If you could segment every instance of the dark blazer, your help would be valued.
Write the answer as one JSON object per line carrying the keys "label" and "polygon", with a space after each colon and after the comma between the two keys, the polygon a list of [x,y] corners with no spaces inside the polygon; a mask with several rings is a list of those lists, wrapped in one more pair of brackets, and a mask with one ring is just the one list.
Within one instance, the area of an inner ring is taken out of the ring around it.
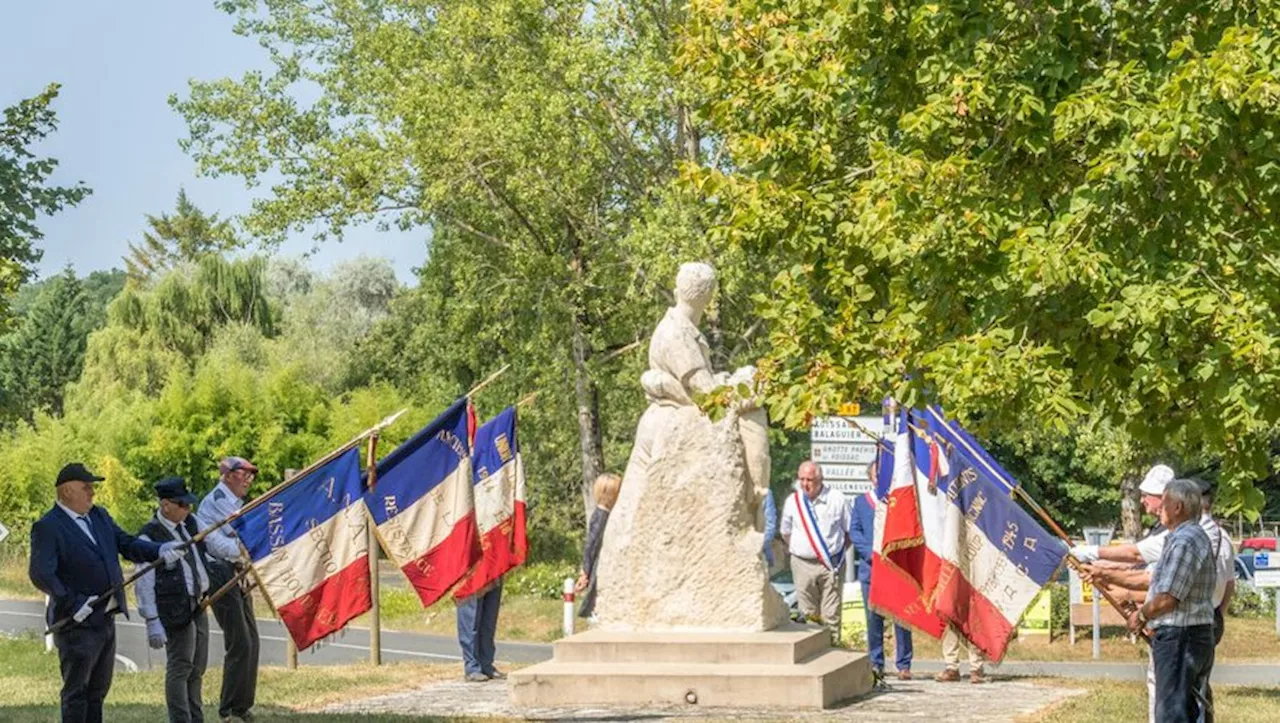
{"label": "dark blazer", "polygon": [[874,541],[874,531],[875,509],[866,492],[854,498],[853,504],[851,528],[849,533],[853,546],[857,552],[858,560],[856,572],[857,580],[861,582],[870,582],[871,576],[871,560]]}
{"label": "dark blazer", "polygon": [[[111,587],[123,581],[119,556],[134,562],[150,562],[159,557],[160,544],[139,539],[123,531],[103,508],[95,506],[87,513],[97,545],[91,542],[77,522],[56,505],[33,525],[31,532],[31,556],[28,575],[35,586],[51,597],[45,614],[49,625],[74,614],[91,595],[102,595]],[[104,612],[107,602],[95,604],[93,613],[81,624],[91,626],[104,626],[109,620]],[[116,592],[117,610],[127,615],[127,605],[124,590]]]}

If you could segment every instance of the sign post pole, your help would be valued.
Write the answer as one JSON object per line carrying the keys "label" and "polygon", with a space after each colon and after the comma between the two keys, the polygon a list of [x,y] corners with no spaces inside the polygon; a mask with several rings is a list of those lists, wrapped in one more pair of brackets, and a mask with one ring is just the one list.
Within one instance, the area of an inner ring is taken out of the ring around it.
{"label": "sign post pole", "polygon": [[[1101,596],[1097,590],[1092,590],[1092,622],[1093,626],[1092,637],[1092,658],[1096,660],[1101,658],[1100,634],[1101,624]],[[1113,533],[1111,528],[1086,527],[1084,533],[1087,544],[1101,546],[1109,544]]]}

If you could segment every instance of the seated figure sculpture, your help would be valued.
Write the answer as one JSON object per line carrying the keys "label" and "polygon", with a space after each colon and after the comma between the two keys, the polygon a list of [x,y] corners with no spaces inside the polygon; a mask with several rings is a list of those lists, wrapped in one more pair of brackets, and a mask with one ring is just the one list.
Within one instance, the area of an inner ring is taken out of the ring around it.
{"label": "seated figure sculpture", "polygon": [[669,309],[656,327],[649,348],[649,369],[641,376],[641,385],[650,403],[639,423],[620,494],[604,537],[597,611],[602,628],[622,630],[770,630],[786,619],[785,605],[767,581],[767,567],[761,553],[761,503],[770,478],[766,415],[754,398],[735,399],[724,418],[714,423],[695,403],[695,397],[725,386],[754,385],[754,368],[747,367],[729,374],[712,369],[708,344],[697,326],[716,289],[715,271],[707,264],[691,263],[680,266],[675,289],[676,305]]}

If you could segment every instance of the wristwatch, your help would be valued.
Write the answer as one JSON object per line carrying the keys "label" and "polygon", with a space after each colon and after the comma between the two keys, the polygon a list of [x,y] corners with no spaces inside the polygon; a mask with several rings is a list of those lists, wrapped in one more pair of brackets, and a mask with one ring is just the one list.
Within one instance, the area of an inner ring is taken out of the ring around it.
{"label": "wristwatch", "polygon": [[1140,624],[1145,626],[1149,619],[1145,614],[1142,607],[1139,607],[1136,612],[1137,617]]}

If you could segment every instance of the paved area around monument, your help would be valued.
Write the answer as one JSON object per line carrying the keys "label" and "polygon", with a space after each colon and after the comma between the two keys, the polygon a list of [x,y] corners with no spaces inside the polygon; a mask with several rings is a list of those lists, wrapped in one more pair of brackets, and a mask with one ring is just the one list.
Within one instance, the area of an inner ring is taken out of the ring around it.
{"label": "paved area around monument", "polygon": [[886,723],[945,719],[950,723],[1009,723],[1087,690],[1009,680],[980,685],[964,683],[940,684],[927,679],[904,682],[891,681],[890,689],[828,711],[772,711],[759,709],[701,708],[693,705],[679,707],[627,708],[521,709],[510,704],[506,683],[494,681],[480,684],[451,681],[433,683],[417,690],[331,705],[321,710],[326,713],[390,713],[399,715],[516,718],[547,720],[605,721],[690,719],[701,720],[735,720],[876,721]]}

